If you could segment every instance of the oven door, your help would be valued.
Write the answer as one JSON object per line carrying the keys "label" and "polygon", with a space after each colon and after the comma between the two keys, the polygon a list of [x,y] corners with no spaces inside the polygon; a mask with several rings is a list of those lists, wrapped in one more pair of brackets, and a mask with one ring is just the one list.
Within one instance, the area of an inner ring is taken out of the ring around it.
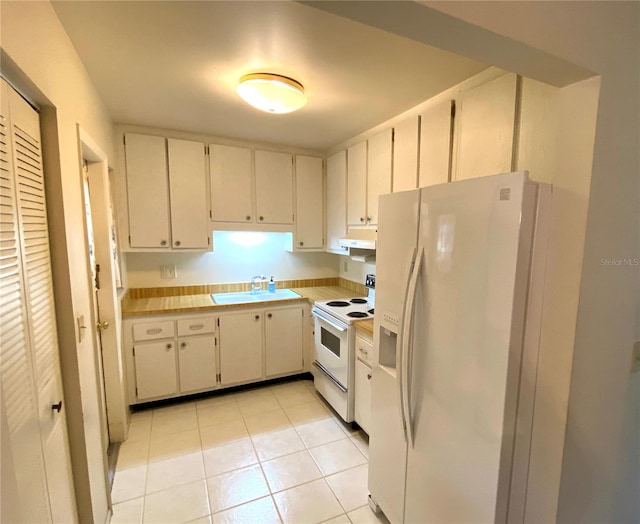
{"label": "oven door", "polygon": [[315,320],[315,358],[314,365],[338,386],[345,393],[348,387],[349,355],[349,326],[315,307],[311,310]]}

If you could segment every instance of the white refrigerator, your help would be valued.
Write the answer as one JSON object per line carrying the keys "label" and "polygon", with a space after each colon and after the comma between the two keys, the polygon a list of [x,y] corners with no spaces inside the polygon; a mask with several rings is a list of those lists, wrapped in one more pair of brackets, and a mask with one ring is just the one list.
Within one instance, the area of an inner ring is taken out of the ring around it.
{"label": "white refrigerator", "polygon": [[523,521],[525,508],[542,293],[551,186],[530,182],[525,171],[444,184],[380,197],[376,272],[377,276],[369,474],[370,503],[383,511],[391,523],[417,524],[459,522],[481,523]]}

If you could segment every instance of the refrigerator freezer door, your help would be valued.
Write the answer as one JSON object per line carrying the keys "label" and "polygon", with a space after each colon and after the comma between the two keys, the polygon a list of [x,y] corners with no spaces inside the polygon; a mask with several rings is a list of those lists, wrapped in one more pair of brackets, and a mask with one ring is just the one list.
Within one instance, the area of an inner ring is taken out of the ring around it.
{"label": "refrigerator freezer door", "polygon": [[410,366],[411,386],[409,408],[414,427],[414,447],[408,450],[407,465],[405,523],[439,522],[505,522],[514,427],[530,249],[534,209],[522,204],[535,185],[527,182],[526,173],[511,173],[423,189],[421,205],[420,243],[425,249],[416,298],[413,356]]}
{"label": "refrigerator freezer door", "polygon": [[401,330],[411,269],[414,261],[418,231],[420,191],[413,191],[380,196],[379,205],[378,244],[376,271],[376,313],[374,321],[374,363],[371,382],[372,406],[370,442],[369,487],[372,498],[382,509],[392,524],[401,523],[403,519],[407,448],[401,401],[399,375],[401,359]]}

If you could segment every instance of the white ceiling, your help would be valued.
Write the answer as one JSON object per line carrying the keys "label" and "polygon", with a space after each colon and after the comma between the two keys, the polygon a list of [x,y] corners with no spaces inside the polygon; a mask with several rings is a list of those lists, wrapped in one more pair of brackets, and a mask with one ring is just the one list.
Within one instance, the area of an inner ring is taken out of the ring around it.
{"label": "white ceiling", "polygon": [[[54,1],[53,6],[116,123],[142,125],[321,150],[325,150],[403,112],[486,68],[484,64],[311,7],[288,1],[140,1]],[[295,113],[280,116],[262,113],[246,105],[235,92],[236,81],[244,74],[259,71],[274,72],[295,78],[303,84],[308,98],[307,106]]]}

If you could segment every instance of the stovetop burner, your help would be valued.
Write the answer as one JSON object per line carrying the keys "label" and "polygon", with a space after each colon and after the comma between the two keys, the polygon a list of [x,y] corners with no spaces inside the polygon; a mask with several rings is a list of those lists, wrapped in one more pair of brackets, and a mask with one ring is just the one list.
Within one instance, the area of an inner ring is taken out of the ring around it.
{"label": "stovetop burner", "polygon": [[326,305],[332,307],[348,307],[349,305],[349,303],[344,301],[331,301],[326,303]]}
{"label": "stovetop burner", "polygon": [[355,304],[365,304],[369,301],[367,299],[363,298],[354,298],[350,300],[350,303]]}
{"label": "stovetop burner", "polygon": [[354,318],[364,318],[368,317],[368,314],[366,312],[355,311],[347,313],[347,316]]}

